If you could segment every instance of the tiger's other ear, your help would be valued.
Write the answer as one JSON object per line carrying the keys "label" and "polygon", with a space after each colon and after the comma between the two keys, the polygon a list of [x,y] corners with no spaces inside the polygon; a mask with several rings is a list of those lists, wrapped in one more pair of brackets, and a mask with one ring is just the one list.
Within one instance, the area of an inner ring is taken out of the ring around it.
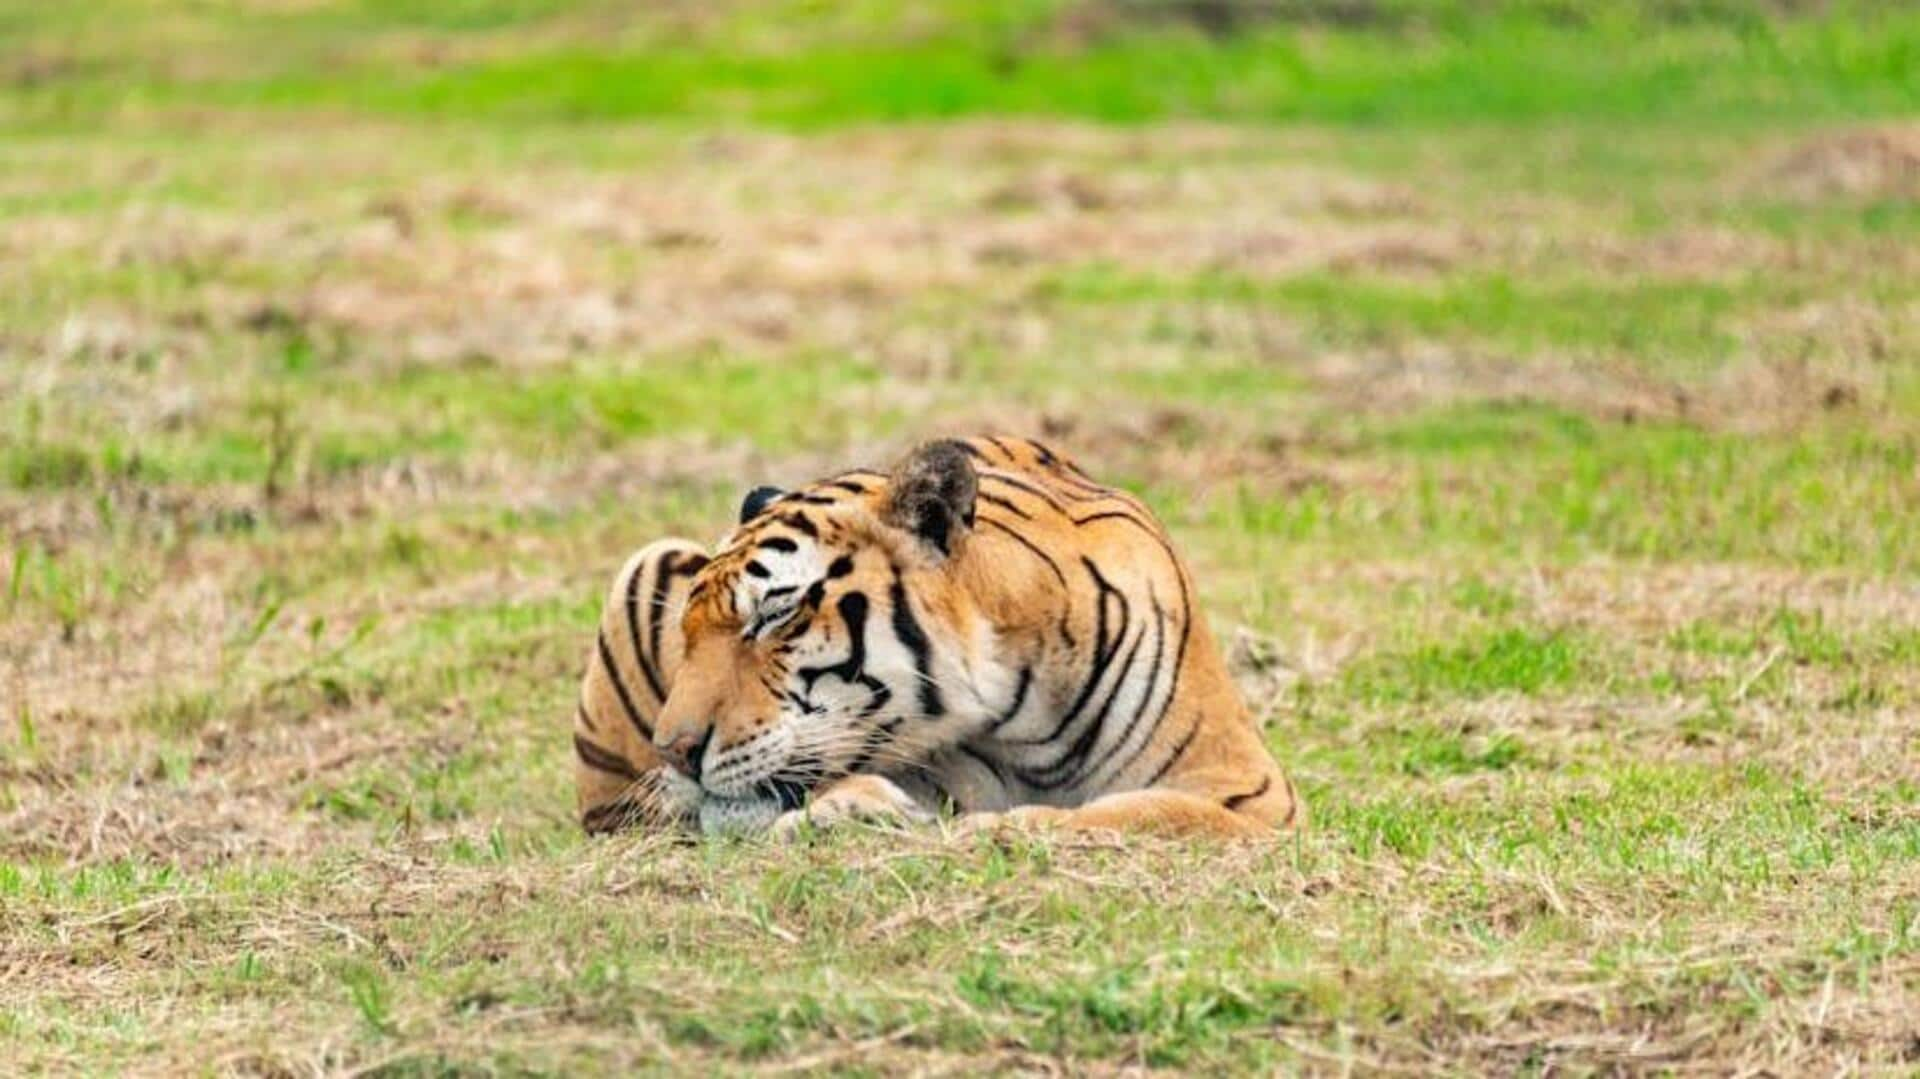
{"label": "tiger's other ear", "polygon": [[760,514],[771,502],[785,494],[783,490],[770,486],[761,486],[755,488],[746,495],[740,507],[738,523],[744,524]]}
{"label": "tiger's other ear", "polygon": [[944,555],[950,554],[960,531],[973,526],[978,478],[969,454],[962,444],[953,440],[940,440],[923,443],[908,454],[893,470],[882,518],[888,524],[912,533]]}

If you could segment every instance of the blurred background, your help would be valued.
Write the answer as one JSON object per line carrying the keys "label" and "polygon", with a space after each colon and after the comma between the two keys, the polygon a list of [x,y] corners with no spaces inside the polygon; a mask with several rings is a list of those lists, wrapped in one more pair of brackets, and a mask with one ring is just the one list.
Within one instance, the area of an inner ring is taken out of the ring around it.
{"label": "blurred background", "polygon": [[[1639,973],[1594,991],[1657,1002],[1634,1023],[1706,1016],[1688,1046],[1805,1065],[1894,1059],[1915,996],[1912,890],[1920,859],[1920,16],[1911,5],[1840,0],[1036,0],[602,3],[601,0],[92,0],[0,3],[0,892],[24,912],[14,957],[38,973],[0,1027],[24,1038],[21,1059],[94,1068],[120,1055],[263,1044],[270,1012],[219,1025],[162,1017],[134,1002],[156,985],[188,1011],[224,997],[158,952],[91,967],[90,982],[38,968],[126,904],[283,889],[290,909],[348,918],[331,897],[355,859],[413,858],[413,872],[558,880],[578,857],[564,731],[602,588],[628,551],[663,533],[711,539],[745,489],[879,461],[924,436],[985,430],[1041,435],[1146,496],[1190,553],[1200,587],[1280,758],[1316,809],[1307,870],[1335,883],[1289,913],[1296,967],[1224,940],[1218,962],[1310,984],[1353,918],[1374,917],[1415,943],[1385,973],[1289,1013],[1314,1043],[1415,1061],[1458,1031],[1393,1026],[1407,984],[1422,1000],[1485,997],[1460,957],[1522,956],[1537,968],[1614,948]],[[442,1006],[471,965],[498,961],[451,943],[411,974],[367,973],[352,942],[260,939],[256,998],[320,1000],[285,1041],[328,1067],[378,1057],[363,1041],[470,1030]],[[802,996],[825,952],[764,968],[763,941],[675,899],[658,915],[708,943],[628,979],[593,984],[638,1015],[674,963],[763,963],[702,1006],[755,1017],[761,1043],[668,1032],[668,1046],[743,1059],[894,1031],[888,1003],[934,992],[943,946],[847,1012],[764,1013],[758,991]],[[1069,1006],[1046,1043],[1033,1008],[966,982],[971,1034],[934,1047],[1050,1045],[1088,1058],[1226,1066],[1293,1060],[1207,1025],[1247,1021],[1245,1009],[1132,1034]],[[1732,974],[1662,981],[1710,925],[1765,937],[1783,1013],[1858,986],[1838,1043],[1763,1006],[1720,1010]],[[1134,969],[1119,999],[1182,999],[1173,973],[1127,966],[1191,938],[1086,911],[1081,967],[1027,971],[1035,986]],[[592,951],[591,900],[553,894],[538,931],[560,955]],[[578,981],[500,943],[522,982],[506,995],[551,1003]],[[680,864],[758,902],[766,862]],[[1424,866],[1479,889],[1405,896],[1340,881],[1419,878]],[[169,946],[221,969],[241,945],[181,927]],[[1488,915],[1485,896],[1540,878],[1552,897]],[[503,939],[517,938],[479,894],[444,902]],[[1565,1014],[1475,1020],[1479,1031],[1561,1024]],[[1221,898],[1217,924],[1262,914]]]}

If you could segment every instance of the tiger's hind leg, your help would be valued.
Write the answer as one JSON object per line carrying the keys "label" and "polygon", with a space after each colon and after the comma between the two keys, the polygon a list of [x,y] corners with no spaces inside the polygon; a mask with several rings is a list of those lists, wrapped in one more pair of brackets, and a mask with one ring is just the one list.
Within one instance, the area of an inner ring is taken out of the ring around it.
{"label": "tiger's hind leg", "polygon": [[653,726],[685,654],[678,618],[694,575],[709,559],[703,548],[685,539],[664,539],[650,544],[632,556],[616,574],[603,605],[597,637],[587,662],[573,721],[577,801],[583,827],[590,833],[615,831],[636,824],[667,824],[686,819],[698,800],[689,782],[666,769],[651,743]]}

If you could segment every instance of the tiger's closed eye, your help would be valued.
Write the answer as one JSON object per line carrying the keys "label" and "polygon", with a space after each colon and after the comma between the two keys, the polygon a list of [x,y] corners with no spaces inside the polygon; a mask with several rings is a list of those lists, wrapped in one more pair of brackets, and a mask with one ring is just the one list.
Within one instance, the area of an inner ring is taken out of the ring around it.
{"label": "tiger's closed eye", "polygon": [[794,586],[781,586],[767,591],[762,598],[754,618],[745,628],[743,637],[750,640],[757,639],[774,629],[789,622],[802,606],[802,598]]}

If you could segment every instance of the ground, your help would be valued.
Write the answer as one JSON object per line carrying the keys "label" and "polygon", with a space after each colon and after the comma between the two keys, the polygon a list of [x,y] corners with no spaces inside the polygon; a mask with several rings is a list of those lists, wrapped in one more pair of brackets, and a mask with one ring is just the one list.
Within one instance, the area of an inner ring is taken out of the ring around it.
{"label": "ground", "polygon": [[[637,20],[604,3],[113,2],[0,7],[0,654],[0,1057],[25,1070],[89,1071],[1070,1070],[1914,1070],[1920,1063],[1920,132],[1920,18],[1847,5],[1622,3],[1581,18],[1549,5],[1339,4],[663,5]],[[1147,497],[1171,525],[1271,744],[1311,804],[1309,832],[1254,847],[852,831],[794,843],[582,838],[573,818],[567,721],[602,588],[629,550],[664,533],[714,537],[744,489],[887,459],[917,437],[993,429],[1044,436]]]}

